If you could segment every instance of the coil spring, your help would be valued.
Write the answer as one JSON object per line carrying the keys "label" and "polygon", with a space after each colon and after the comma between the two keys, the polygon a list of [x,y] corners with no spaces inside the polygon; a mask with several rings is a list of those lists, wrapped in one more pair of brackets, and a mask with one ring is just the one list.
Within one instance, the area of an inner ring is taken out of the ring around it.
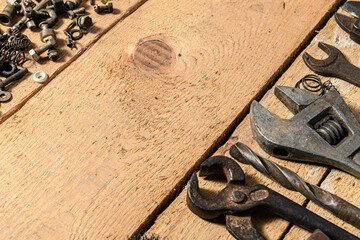
{"label": "coil spring", "polygon": [[347,133],[346,129],[343,128],[341,124],[330,116],[328,116],[316,124],[319,126],[315,126],[316,132],[331,145],[335,145],[339,143],[340,141],[346,137]]}
{"label": "coil spring", "polygon": [[330,81],[325,81],[327,82],[322,83],[321,79],[316,75],[312,74],[308,74],[301,79],[295,84],[295,88],[300,88],[300,84],[306,90],[312,92],[319,92],[318,96],[319,95],[320,96],[324,95],[326,89],[327,91],[332,85]]}
{"label": "coil spring", "polygon": [[30,46],[31,45],[31,41],[26,35],[22,34],[18,34],[10,37],[7,43],[5,44],[7,48],[13,48],[17,50],[23,50]]}
{"label": "coil spring", "polygon": [[4,44],[0,49],[0,54],[1,58],[12,62],[18,65],[20,65],[24,63],[26,58],[25,59],[25,55],[24,51],[18,50],[17,50],[14,48],[7,48],[6,44],[5,46]]}

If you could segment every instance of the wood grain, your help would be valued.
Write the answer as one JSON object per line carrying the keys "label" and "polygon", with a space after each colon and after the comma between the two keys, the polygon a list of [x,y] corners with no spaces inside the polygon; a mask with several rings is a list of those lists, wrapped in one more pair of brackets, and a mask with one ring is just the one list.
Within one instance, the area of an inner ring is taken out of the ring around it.
{"label": "wood grain", "polygon": [[[41,55],[42,59],[38,62],[33,61],[30,55],[27,53],[27,60],[23,66],[28,68],[30,73],[23,79],[8,87],[8,89],[12,92],[13,98],[10,102],[1,104],[0,113],[0,122],[4,121],[20,108],[24,104],[35,94],[47,85],[34,82],[33,75],[36,71],[44,71],[50,76],[50,80],[57,75],[70,64],[74,61],[85,51],[92,45],[106,32],[113,27],[113,25],[122,20],[145,2],[147,0],[113,0],[114,12],[110,14],[98,14],[94,12],[93,6],[91,6],[89,1],[85,1],[80,5],[86,8],[86,13],[92,18],[93,24],[88,30],[88,34],[84,34],[84,37],[76,42],[77,48],[71,49],[67,47],[65,41],[66,37],[63,31],[68,24],[72,21],[68,18],[66,13],[59,16],[59,21],[54,27],[57,39],[57,48],[59,52],[59,59],[54,62],[49,60],[46,52]],[[33,43],[31,47],[36,48],[44,44],[40,39],[39,30],[31,31],[30,29],[26,29],[22,32],[27,35]],[[6,1],[0,2],[0,9],[4,8]],[[4,32],[8,29],[1,25],[1,30]],[[103,5],[98,0],[96,4]]]}
{"label": "wood grain", "polygon": [[0,177],[2,184],[0,191],[0,238],[23,239],[105,239],[122,239],[140,230],[152,221],[158,212],[183,184],[188,176],[225,135],[229,126],[239,118],[251,101],[261,90],[271,83],[276,73],[282,71],[284,65],[288,62],[307,36],[338,1],[323,0],[315,2],[289,1],[284,5],[284,1],[220,1],[160,0],[147,2],[133,14],[117,25],[62,72],[15,114],[0,126],[2,137],[0,148],[2,153]]}
{"label": "wood grain", "polygon": [[[167,239],[234,239],[226,230],[224,221],[214,223],[203,220],[192,213],[186,206],[186,191],[184,190],[175,200],[158,218],[153,226],[147,232],[157,234]],[[328,24],[320,32],[305,50],[318,59],[327,57],[317,46],[318,41],[322,41],[338,47],[354,64],[359,65],[359,46],[352,42],[349,38],[336,24],[332,17]],[[345,173],[333,169],[330,174],[320,186],[341,197],[355,205],[360,207],[360,201],[358,191],[360,181]],[[231,145],[239,141],[245,143],[261,156],[270,157],[261,150],[253,138],[248,115],[235,131],[227,143],[218,150],[215,155],[221,154],[229,156],[228,151]],[[277,163],[294,171],[306,181],[317,185],[326,172],[327,168],[316,165],[299,163],[270,158]],[[269,216],[265,214],[255,219],[259,229],[267,239],[283,239],[289,224],[283,220]],[[305,203],[305,198],[298,193],[289,191],[259,173],[251,167],[241,164],[248,179],[248,184],[263,184],[277,191],[301,204]],[[321,77],[323,81],[330,80],[340,92],[358,119],[360,119],[360,97],[358,93],[358,88],[346,82],[337,79]],[[303,63],[301,54],[275,85],[294,86],[299,79],[312,72]],[[290,118],[292,115],[283,104],[278,101],[273,93],[274,87],[265,94],[260,103],[281,118]],[[344,222],[325,210],[310,202],[309,209],[330,221],[360,237],[360,230]],[[290,232],[286,234],[284,239],[297,239],[301,240],[306,239],[310,236],[309,232],[298,227],[292,227]],[[203,188],[211,192],[222,189],[217,182],[202,181]]]}

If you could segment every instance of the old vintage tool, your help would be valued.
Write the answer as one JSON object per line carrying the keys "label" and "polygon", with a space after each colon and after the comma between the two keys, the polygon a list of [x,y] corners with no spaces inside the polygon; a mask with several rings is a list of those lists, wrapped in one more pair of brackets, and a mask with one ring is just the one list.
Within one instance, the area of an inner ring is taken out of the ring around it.
{"label": "old vintage tool", "polygon": [[290,119],[280,119],[256,101],[253,101],[251,108],[251,125],[254,136],[257,141],[262,148],[271,155],[283,159],[315,162],[336,167],[353,175],[360,179],[360,125],[359,123],[336,89],[332,87],[322,96],[300,89],[282,86],[277,86],[275,89],[275,94],[287,107],[291,111],[296,115]]}
{"label": "old vintage tool", "polygon": [[314,233],[306,240],[330,240],[325,234],[318,229],[314,231]]}
{"label": "old vintage tool", "polygon": [[335,215],[345,221],[360,229],[360,209],[341,198],[324,190],[317,186],[304,181],[294,172],[254,153],[250,148],[243,144],[238,142],[230,148],[230,153],[233,158],[243,163],[252,165],[256,169],[268,177],[269,177],[276,181],[281,185],[286,188],[293,191],[297,191],[304,195],[306,198],[311,200],[329,210]]}
{"label": "old vintage tool", "polygon": [[352,40],[358,43],[360,43],[360,23],[359,19],[360,13],[360,2],[356,1],[347,1],[341,8],[345,11],[351,14],[355,18],[338,13],[335,14],[335,19],[339,26],[346,32],[347,32]]}
{"label": "old vintage tool", "polygon": [[214,174],[223,173],[227,179],[227,185],[216,197],[209,199],[203,197],[199,192],[198,179],[196,173],[193,174],[188,185],[187,200],[187,204],[192,211],[199,216],[206,219],[214,219],[221,215],[226,215],[226,225],[229,232],[238,239],[265,239],[256,229],[251,221],[251,216],[254,211],[262,211],[266,209],[283,218],[295,224],[303,227],[311,231],[319,229],[329,237],[334,240],[347,239],[360,239],[355,236],[340,228],[317,215],[280,194],[263,185],[249,186],[244,185],[245,181],[245,176],[240,166],[233,159],[223,156],[215,156],[206,160],[201,164],[199,175],[208,177]]}
{"label": "old vintage tool", "polygon": [[321,60],[316,59],[311,56],[305,52],[303,55],[303,59],[305,63],[311,70],[320,75],[339,78],[348,82],[360,88],[360,69],[352,64],[348,61],[340,50],[335,47],[328,44],[322,42],[318,42],[318,47],[328,54],[328,58]]}

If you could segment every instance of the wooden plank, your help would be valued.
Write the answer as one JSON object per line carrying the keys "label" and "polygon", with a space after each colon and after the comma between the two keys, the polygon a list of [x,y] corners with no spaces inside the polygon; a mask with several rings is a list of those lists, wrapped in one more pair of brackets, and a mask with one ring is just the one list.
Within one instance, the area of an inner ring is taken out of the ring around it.
{"label": "wooden plank", "polygon": [[[47,84],[40,84],[33,81],[33,74],[37,71],[45,71],[49,75],[51,80],[60,72],[79,57],[83,52],[87,50],[89,46],[93,45],[100,37],[117,23],[134,11],[147,0],[113,0],[114,12],[110,14],[98,14],[94,12],[93,6],[91,6],[89,1],[83,2],[81,6],[85,7],[87,14],[91,16],[93,21],[94,25],[88,29],[89,33],[84,35],[84,37],[80,40],[76,41],[77,48],[70,50],[65,43],[66,36],[63,32],[64,28],[73,20],[68,19],[67,14],[59,15],[59,21],[54,27],[57,38],[57,47],[59,51],[59,59],[55,62],[48,60],[46,52],[42,55],[43,59],[38,62],[33,61],[30,55],[27,54],[27,60],[23,66],[28,68],[30,72],[27,77],[10,87],[8,89],[12,92],[13,98],[10,102],[1,104],[0,122],[4,121],[21,107],[26,101],[43,88]],[[22,32],[29,37],[33,43],[34,48],[38,47],[44,44],[40,41],[39,30],[33,31],[26,29]],[[3,9],[7,1],[2,1],[0,4],[0,9]],[[1,26],[2,33],[6,31],[7,27]],[[100,1],[95,2],[101,5]]]}
{"label": "wooden plank", "polygon": [[78,239],[123,238],[132,234],[151,222],[160,208],[172,197],[208,151],[220,141],[230,125],[244,110],[261,89],[271,82],[275,73],[280,71],[302,42],[328,11],[339,2],[323,0],[315,3],[299,1],[286,2],[259,0],[248,2],[241,1],[175,0],[148,1],[132,15],[114,28],[61,73],[45,88],[18,112],[0,126],[2,137],[0,148],[3,154],[0,178],[3,184],[0,193],[1,216],[0,221],[0,236],[19,239],[28,238],[69,238]]}
{"label": "wooden plank", "polygon": [[[209,235],[213,239],[234,239],[225,228],[224,220],[219,224],[215,224],[201,219],[192,213],[186,206],[186,191],[182,191],[175,201],[160,215],[153,226],[147,232],[157,234],[167,239],[208,239]],[[348,37],[336,24],[332,17],[330,21],[326,26],[315,38],[307,49],[305,50],[318,59],[327,57],[317,46],[317,41],[323,41],[327,43],[332,44],[341,49],[344,53],[353,63],[357,64],[360,54],[358,50],[359,46],[352,42]],[[345,199],[355,205],[360,207],[360,200],[358,197],[358,189],[360,181],[349,175],[333,169],[331,173],[321,185],[325,189],[330,191]],[[221,154],[229,156],[228,151],[231,146],[238,141],[245,143],[261,156],[268,157],[257,144],[252,135],[250,125],[249,117],[246,117],[236,130],[227,143],[218,150],[215,155]],[[311,164],[304,164],[276,159],[277,158],[269,158],[273,161],[294,171],[309,183],[318,184],[326,172],[327,168]],[[241,164],[244,171],[247,176],[248,184],[263,184],[279,192],[303,205],[306,199],[298,193],[289,191],[280,186],[276,183],[266,178],[251,167]],[[264,218],[257,222],[260,230],[268,239],[281,239],[289,226],[287,221],[269,216],[264,213],[260,218]],[[331,80],[335,86],[340,92],[359,120],[360,118],[360,98],[357,87],[340,80],[322,77],[322,81]],[[275,85],[294,86],[297,81],[307,74],[312,73],[303,63],[301,54]],[[290,118],[292,115],[283,104],[278,101],[274,95],[273,88],[266,93],[260,103],[277,115],[282,118]],[[310,202],[309,209],[349,231],[355,235],[360,236],[360,231],[354,227],[344,222],[325,210]],[[297,239],[301,240],[309,238],[310,233],[298,227],[293,227],[290,232],[286,235],[285,239]],[[220,184],[215,182],[203,181],[203,188],[212,192],[221,189]]]}

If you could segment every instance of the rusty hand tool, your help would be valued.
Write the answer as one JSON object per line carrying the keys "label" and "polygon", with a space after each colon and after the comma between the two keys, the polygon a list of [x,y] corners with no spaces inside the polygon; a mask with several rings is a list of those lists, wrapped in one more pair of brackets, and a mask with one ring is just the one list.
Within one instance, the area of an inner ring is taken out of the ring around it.
{"label": "rusty hand tool", "polygon": [[303,59],[305,63],[311,70],[320,75],[324,76],[335,77],[346,81],[360,88],[360,69],[352,64],[348,61],[340,50],[335,47],[328,44],[322,42],[318,42],[318,47],[328,54],[328,58],[322,60],[316,59],[311,56],[305,52],[303,55]]}
{"label": "rusty hand tool", "polygon": [[354,41],[358,43],[360,43],[360,22],[359,18],[360,14],[360,2],[351,1],[347,1],[341,8],[355,17],[355,18],[350,17],[342,14],[336,13],[335,16],[335,20],[342,29],[349,34],[350,38]]}
{"label": "rusty hand tool", "polygon": [[238,142],[230,148],[230,153],[233,158],[243,163],[251,165],[266,176],[271,178],[287,189],[300,192],[302,194],[307,198],[322,206],[330,211],[343,220],[360,229],[360,209],[341,198],[324,190],[317,186],[304,181],[294,172],[254,153],[250,148],[243,144]]}
{"label": "rusty hand tool", "polygon": [[295,224],[311,231],[318,229],[334,240],[339,239],[345,239],[349,240],[358,238],[324,219],[312,212],[280,194],[263,185],[249,186],[245,186],[245,175],[241,168],[233,159],[223,156],[215,156],[206,160],[201,164],[199,175],[207,177],[216,174],[224,174],[227,179],[227,186],[222,190],[214,198],[208,199],[203,197],[199,192],[198,179],[196,173],[193,173],[188,185],[187,198],[188,207],[196,214],[205,219],[214,219],[221,215],[226,215],[226,225],[229,232],[237,239],[265,239],[256,229],[251,222],[251,216],[254,211],[262,211],[266,209],[283,218]]}
{"label": "rusty hand tool", "polygon": [[330,240],[325,234],[318,229],[313,232],[313,234],[306,240]]}
{"label": "rusty hand tool", "polygon": [[282,86],[277,86],[275,89],[275,94],[279,100],[283,102],[287,107],[291,111],[295,114],[293,118],[289,119],[280,119],[256,101],[253,101],[250,112],[251,125],[254,137],[262,148],[269,154],[281,159],[296,160],[315,162],[332,166],[340,169],[360,178],[360,125],[357,120],[336,89],[332,87],[322,96],[300,89]]}

